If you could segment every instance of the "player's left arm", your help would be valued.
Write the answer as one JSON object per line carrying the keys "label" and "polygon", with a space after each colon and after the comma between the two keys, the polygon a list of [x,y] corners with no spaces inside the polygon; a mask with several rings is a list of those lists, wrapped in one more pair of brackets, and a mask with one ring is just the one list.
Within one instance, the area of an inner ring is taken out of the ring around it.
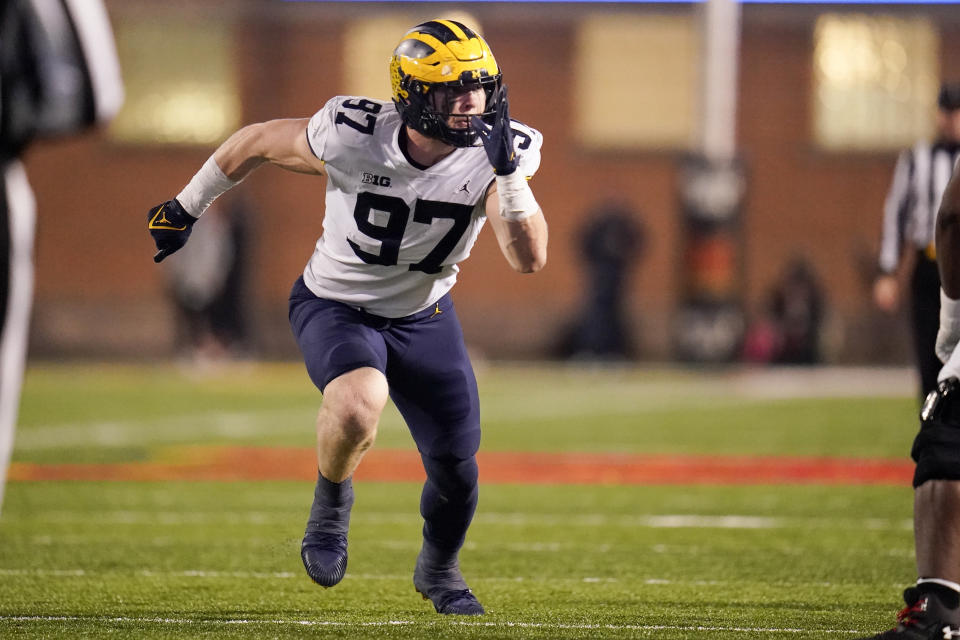
{"label": "player's left arm", "polygon": [[[547,225],[541,209],[528,183],[528,175],[532,176],[539,162],[539,134],[534,133],[538,139],[535,148],[526,147],[534,160],[523,163],[518,155],[509,113],[505,85],[499,89],[496,99],[495,115],[491,125],[475,115],[470,121],[481,140],[496,177],[485,194],[485,212],[497,238],[501,250],[513,269],[523,273],[531,273],[541,270],[546,263],[547,245]],[[527,136],[527,146],[532,139]]]}
{"label": "player's left arm", "polygon": [[541,270],[546,263],[548,231],[545,217],[538,205],[534,214],[517,221],[510,221],[502,215],[500,197],[497,189],[498,185],[495,180],[490,186],[487,192],[485,207],[487,217],[503,254],[512,268],[520,273],[532,273]]}
{"label": "player's left arm", "polygon": [[945,293],[951,298],[956,299],[960,298],[960,166],[958,166],[946,188],[941,200],[941,205],[938,213],[935,238],[939,272]]}
{"label": "player's left arm", "polygon": [[942,197],[941,204],[938,212],[935,237],[938,267],[941,279],[941,297],[940,324],[935,346],[936,354],[945,364],[939,375],[940,380],[950,377],[960,377],[960,350],[957,346],[960,341],[960,166],[955,171]]}

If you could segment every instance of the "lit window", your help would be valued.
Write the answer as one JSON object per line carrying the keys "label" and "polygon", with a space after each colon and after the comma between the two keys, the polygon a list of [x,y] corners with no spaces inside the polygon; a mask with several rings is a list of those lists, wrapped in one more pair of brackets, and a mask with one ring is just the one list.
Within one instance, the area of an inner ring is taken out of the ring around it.
{"label": "lit window", "polygon": [[125,105],[109,129],[111,136],[117,141],[145,144],[183,144],[216,145],[240,126],[241,110],[233,59],[233,43],[230,25],[216,22],[198,24],[194,21],[168,19],[128,20],[117,23],[115,35],[123,72],[126,94]]}
{"label": "lit window", "polygon": [[828,15],[819,17],[815,30],[813,116],[814,138],[821,147],[832,150],[875,150],[905,147],[931,134],[939,73],[938,57],[939,41],[935,28],[925,19],[906,19],[860,15]]}
{"label": "lit window", "polygon": [[404,33],[414,24],[408,18],[398,15],[375,17],[354,21],[347,26],[343,42],[344,50],[342,58],[343,62],[344,94],[383,100],[389,100],[392,92],[388,72],[388,64],[394,48]]}
{"label": "lit window", "polygon": [[586,147],[604,149],[685,149],[690,147],[695,126],[696,86],[700,45],[698,32],[692,15],[608,14],[587,17],[579,27],[575,60],[575,127],[579,142]]}

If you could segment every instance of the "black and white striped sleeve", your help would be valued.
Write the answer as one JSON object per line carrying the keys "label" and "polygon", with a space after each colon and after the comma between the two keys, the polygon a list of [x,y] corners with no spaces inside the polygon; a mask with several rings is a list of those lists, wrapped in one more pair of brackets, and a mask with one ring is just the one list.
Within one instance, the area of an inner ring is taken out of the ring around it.
{"label": "black and white striped sleeve", "polygon": [[900,154],[894,171],[892,183],[885,201],[879,261],[880,272],[887,274],[896,271],[902,254],[911,203],[915,197],[911,188],[911,179],[914,169],[914,155],[912,150],[905,150]]}
{"label": "black and white striped sleeve", "polygon": [[119,64],[107,14],[100,0],[20,0],[0,3],[0,76],[0,136],[6,156],[16,156],[34,139],[74,133],[92,125],[108,122],[122,105],[124,95]]}

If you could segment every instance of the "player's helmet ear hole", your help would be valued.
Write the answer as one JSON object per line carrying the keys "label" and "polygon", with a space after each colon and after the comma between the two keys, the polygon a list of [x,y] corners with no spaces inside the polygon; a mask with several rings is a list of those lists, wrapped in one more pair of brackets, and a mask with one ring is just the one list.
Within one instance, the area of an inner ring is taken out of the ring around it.
{"label": "player's helmet ear hole", "polygon": [[488,121],[495,115],[496,101],[502,78],[500,70],[490,48],[480,35],[461,23],[450,20],[434,20],[418,25],[405,34],[395,49],[390,62],[392,98],[405,124],[427,136],[441,140],[453,146],[464,147],[478,144],[477,133],[470,127],[450,127],[449,100],[441,107],[435,107],[433,95],[438,95],[440,90],[462,91],[471,86],[483,88],[485,95],[485,104],[480,116]]}

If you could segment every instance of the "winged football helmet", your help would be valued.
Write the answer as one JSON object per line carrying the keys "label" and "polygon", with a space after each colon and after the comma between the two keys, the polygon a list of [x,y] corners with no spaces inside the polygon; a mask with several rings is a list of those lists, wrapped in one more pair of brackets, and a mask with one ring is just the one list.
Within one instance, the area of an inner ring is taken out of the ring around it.
{"label": "winged football helmet", "polygon": [[418,25],[405,34],[394,51],[390,61],[390,73],[393,101],[405,124],[425,135],[458,147],[477,145],[477,134],[471,127],[459,128],[449,126],[450,116],[449,100],[440,99],[444,88],[461,89],[483,88],[487,100],[481,118],[488,121],[494,117],[498,92],[501,82],[501,72],[489,47],[481,36],[463,24],[452,20],[436,19]]}

